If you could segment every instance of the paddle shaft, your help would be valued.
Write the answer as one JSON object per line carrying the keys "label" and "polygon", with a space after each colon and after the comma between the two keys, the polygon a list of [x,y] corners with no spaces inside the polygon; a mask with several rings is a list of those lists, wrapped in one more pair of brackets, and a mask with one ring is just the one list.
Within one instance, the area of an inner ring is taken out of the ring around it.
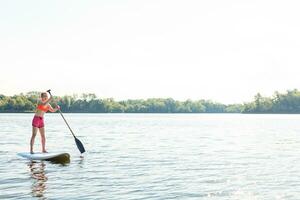
{"label": "paddle shaft", "polygon": [[74,138],[76,138],[71,128],[63,115],[60,109],[58,109],[58,110],[64,121],[68,127],[70,131]]}
{"label": "paddle shaft", "polygon": [[[58,110],[64,121],[68,127],[70,131],[74,138],[76,138],[75,135],[72,130],[68,123],[63,115],[63,114],[59,108]],[[49,93],[52,97],[51,90],[50,89],[46,91]],[[57,105],[57,104],[55,101],[54,103]]]}

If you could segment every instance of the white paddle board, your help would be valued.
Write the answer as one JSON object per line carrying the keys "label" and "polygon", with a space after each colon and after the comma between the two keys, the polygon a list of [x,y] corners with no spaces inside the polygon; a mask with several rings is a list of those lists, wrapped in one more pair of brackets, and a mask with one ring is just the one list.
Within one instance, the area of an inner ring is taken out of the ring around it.
{"label": "white paddle board", "polygon": [[40,153],[40,152],[32,154],[28,152],[24,152],[16,154],[22,157],[31,160],[50,160],[56,161],[54,160],[59,160],[64,162],[65,161],[69,161],[70,159],[70,155],[67,153]]}

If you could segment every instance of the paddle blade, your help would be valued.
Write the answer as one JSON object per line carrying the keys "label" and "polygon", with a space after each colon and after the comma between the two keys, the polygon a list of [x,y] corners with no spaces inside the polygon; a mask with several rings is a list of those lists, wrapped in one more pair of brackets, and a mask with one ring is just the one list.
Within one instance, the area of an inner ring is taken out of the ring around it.
{"label": "paddle blade", "polygon": [[73,138],[75,138],[75,142],[77,146],[77,147],[81,153],[84,153],[85,151],[85,149],[83,145],[80,140],[75,137]]}

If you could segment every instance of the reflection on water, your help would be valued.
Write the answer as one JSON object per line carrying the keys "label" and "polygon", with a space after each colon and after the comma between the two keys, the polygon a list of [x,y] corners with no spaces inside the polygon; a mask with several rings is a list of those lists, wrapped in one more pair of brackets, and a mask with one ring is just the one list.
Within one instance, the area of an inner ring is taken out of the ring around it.
{"label": "reflection on water", "polygon": [[81,154],[79,161],[78,162],[78,166],[81,168],[83,168],[84,162],[84,158],[86,158],[82,155]]}
{"label": "reflection on water", "polygon": [[31,161],[28,165],[31,173],[31,177],[33,181],[31,189],[32,191],[32,196],[34,197],[38,197],[41,199],[47,199],[44,195],[44,193],[47,187],[46,188],[46,183],[48,179],[45,173],[45,168],[46,164],[43,162],[39,162]]}

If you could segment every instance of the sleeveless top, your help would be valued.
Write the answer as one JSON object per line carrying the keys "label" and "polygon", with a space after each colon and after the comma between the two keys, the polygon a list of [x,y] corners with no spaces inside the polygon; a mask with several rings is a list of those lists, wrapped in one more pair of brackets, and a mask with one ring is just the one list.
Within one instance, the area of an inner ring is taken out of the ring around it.
{"label": "sleeveless top", "polygon": [[37,109],[42,111],[47,112],[49,109],[49,105],[47,105],[39,104],[37,107]]}

